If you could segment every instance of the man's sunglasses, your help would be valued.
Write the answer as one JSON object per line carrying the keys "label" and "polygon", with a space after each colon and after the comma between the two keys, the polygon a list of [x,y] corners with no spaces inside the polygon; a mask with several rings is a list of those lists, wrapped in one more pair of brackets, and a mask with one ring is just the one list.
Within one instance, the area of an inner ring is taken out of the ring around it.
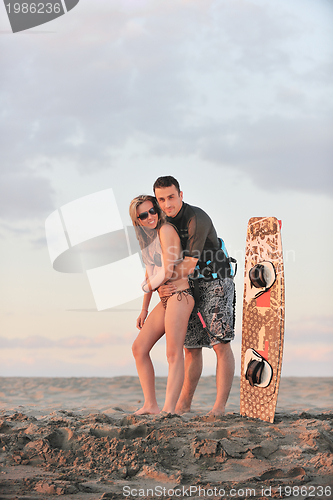
{"label": "man's sunglasses", "polygon": [[137,216],[139,217],[138,218],[143,221],[144,220],[146,220],[148,218],[149,214],[154,215],[157,213],[154,207],[153,207],[147,211],[143,212]]}

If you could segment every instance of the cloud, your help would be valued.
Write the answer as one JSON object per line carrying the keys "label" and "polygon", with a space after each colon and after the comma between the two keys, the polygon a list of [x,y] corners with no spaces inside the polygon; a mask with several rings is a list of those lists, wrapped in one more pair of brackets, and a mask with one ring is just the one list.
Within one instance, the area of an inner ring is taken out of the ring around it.
{"label": "cloud", "polygon": [[35,173],[27,171],[15,175],[6,173],[0,176],[0,217],[9,220],[19,220],[39,218],[43,214],[47,214],[54,209],[53,199],[54,191],[49,180]]}
{"label": "cloud", "polygon": [[294,344],[302,344],[308,342],[313,342],[313,347],[314,353],[317,349],[317,346],[324,344],[328,345],[332,344],[333,330],[333,316],[330,315],[326,316],[312,316],[304,317],[302,320],[286,322],[286,332],[285,339],[287,343],[289,341]]}
{"label": "cloud", "polygon": [[77,336],[69,337],[58,340],[53,340],[47,337],[37,335],[24,338],[15,337],[15,338],[0,337],[0,348],[5,349],[38,349],[54,349],[54,348],[70,350],[91,349],[102,349],[108,346],[131,345],[134,339],[133,335],[129,333],[121,337],[105,333],[103,333],[91,338],[83,336]]}
{"label": "cloud", "polygon": [[329,55],[330,49],[322,43],[329,31],[318,28],[327,13],[320,3],[317,18],[311,17],[311,7],[291,8],[288,1],[279,3],[231,1],[221,3],[213,0],[186,2],[162,0],[158,2],[143,2],[130,8],[121,3],[101,2],[96,6],[78,6],[73,13],[61,19],[62,32],[38,37],[3,37],[4,49],[0,58],[3,77],[0,92],[2,131],[2,177],[5,187],[0,194],[13,193],[12,199],[6,195],[0,206],[0,215],[12,218],[32,217],[53,208],[53,191],[47,175],[58,165],[67,164],[85,174],[112,167],[131,139],[145,145],[154,154],[165,156],[196,154],[222,167],[230,166],[249,176],[265,189],[294,189],[325,193],[331,193],[332,179],[330,172],[332,111],[329,105],[333,70]]}
{"label": "cloud", "polygon": [[16,352],[2,360],[1,369],[1,376],[4,377],[106,377],[115,377],[125,375],[137,375],[134,359],[129,351],[127,356],[122,355],[117,358],[109,351],[106,356],[101,359],[100,353],[96,356],[85,357],[81,356],[61,356],[61,352],[51,350],[46,353],[41,351],[36,351],[29,356]]}
{"label": "cloud", "polygon": [[324,118],[313,117],[308,119],[301,118],[287,119],[277,116],[267,116],[253,123],[239,119],[230,122],[226,125],[214,128],[202,143],[201,153],[203,157],[221,165],[234,166],[256,179],[256,184],[267,190],[280,190],[287,187],[290,189],[332,194],[333,182],[333,172],[331,166],[333,155],[333,144],[331,131],[333,126],[333,121],[328,115]]}
{"label": "cloud", "polygon": [[283,355],[282,376],[314,377],[318,376],[323,377],[332,377],[333,375],[332,363],[333,347],[331,344],[322,345],[315,343],[313,338],[311,343],[305,344],[303,341],[303,345],[290,343],[291,342],[286,343]]}

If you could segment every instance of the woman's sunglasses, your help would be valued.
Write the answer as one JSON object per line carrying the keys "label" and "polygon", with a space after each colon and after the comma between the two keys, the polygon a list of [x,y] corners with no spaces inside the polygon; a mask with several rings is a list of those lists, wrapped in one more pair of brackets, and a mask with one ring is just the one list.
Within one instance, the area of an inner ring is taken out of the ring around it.
{"label": "woman's sunglasses", "polygon": [[148,218],[149,214],[154,215],[157,213],[154,207],[153,207],[147,211],[143,212],[137,216],[139,217],[138,218],[143,221],[144,220],[146,220]]}

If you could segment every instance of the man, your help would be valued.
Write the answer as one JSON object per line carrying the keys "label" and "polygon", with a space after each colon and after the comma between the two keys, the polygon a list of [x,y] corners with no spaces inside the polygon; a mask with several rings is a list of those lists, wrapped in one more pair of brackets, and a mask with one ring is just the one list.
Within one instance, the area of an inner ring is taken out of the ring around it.
{"label": "man", "polygon": [[[199,276],[196,287],[200,296],[199,306],[201,311],[205,312],[203,320],[208,323],[208,330],[203,328],[195,307],[190,318],[185,343],[185,376],[181,394],[176,407],[176,413],[182,413],[190,411],[193,396],[202,372],[202,347],[213,347],[217,357],[216,377],[217,393],[216,400],[210,414],[219,415],[224,413],[234,374],[234,357],[229,343],[234,337],[234,322],[235,290],[233,280],[230,276],[230,265],[221,249],[221,241],[217,236],[216,231],[209,216],[199,208],[191,206],[183,202],[183,194],[180,190],[178,181],[171,176],[159,177],[155,182],[153,189],[160,207],[166,216],[166,220],[176,228],[181,240],[184,257],[184,261],[175,268],[175,272],[181,272],[190,275],[196,266]],[[172,284],[165,284],[158,289],[160,297],[169,295],[176,290]]]}

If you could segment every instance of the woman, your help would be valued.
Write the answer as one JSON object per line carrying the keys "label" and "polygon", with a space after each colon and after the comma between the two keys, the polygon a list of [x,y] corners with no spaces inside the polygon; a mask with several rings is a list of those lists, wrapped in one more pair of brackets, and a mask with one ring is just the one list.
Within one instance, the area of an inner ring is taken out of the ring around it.
{"label": "woman", "polygon": [[[146,279],[143,285],[144,294],[142,310],[137,320],[137,326],[140,330],[132,348],[145,400],[142,408],[138,410],[135,414],[156,414],[160,411],[156,401],[154,368],[150,356],[150,350],[161,337],[166,333],[166,349],[169,368],[165,402],[162,411],[174,414],[176,404],[182,387],[184,376],[184,369],[183,346],[189,318],[194,305],[194,300],[188,282],[187,276],[182,276],[180,267],[182,251],[180,240],[177,232],[172,225],[165,223],[161,212],[154,197],[147,195],[142,195],[132,200],[129,211],[138,238],[146,268]],[[148,316],[148,309],[153,291],[167,281],[171,281],[177,288],[175,293],[169,297],[163,298]]]}

